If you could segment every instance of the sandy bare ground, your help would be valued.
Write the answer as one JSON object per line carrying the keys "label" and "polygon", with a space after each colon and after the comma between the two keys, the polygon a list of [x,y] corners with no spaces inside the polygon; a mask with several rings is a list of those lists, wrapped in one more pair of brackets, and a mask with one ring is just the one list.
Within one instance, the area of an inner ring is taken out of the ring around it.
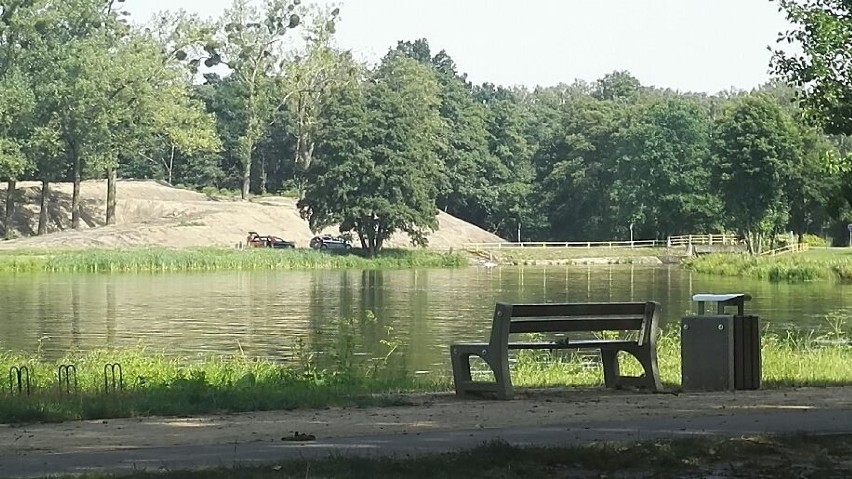
{"label": "sandy bare ground", "polygon": [[[20,238],[0,243],[0,249],[29,248],[62,248],[161,246],[183,247],[214,246],[231,247],[244,240],[248,231],[274,235],[296,241],[298,247],[306,247],[313,234],[306,221],[299,216],[295,199],[279,197],[259,197],[247,202],[230,199],[214,198],[197,192],[174,188],[154,181],[128,181],[117,182],[117,198],[116,225],[104,226],[105,214],[106,181],[84,181],[81,188],[82,209],[81,228],[75,231],[70,229],[70,211],[72,187],[71,183],[56,183],[50,185],[49,234],[43,237],[33,237],[38,225],[40,182],[22,182],[18,184],[20,200],[11,224]],[[499,237],[445,213],[438,213],[439,228],[429,238],[431,247],[442,249],[454,247],[467,242],[502,242]],[[407,247],[411,243],[406,235],[397,235],[390,240],[388,247]],[[0,198],[6,198],[6,183],[0,185]],[[0,202],[0,213],[5,209],[4,202]],[[335,233],[336,228],[329,228],[326,232]]]}
{"label": "sandy bare ground", "polygon": [[852,408],[852,387],[839,388],[813,388],[673,395],[587,389],[522,391],[517,399],[510,401],[482,400],[461,400],[450,394],[432,394],[407,397],[411,405],[379,408],[335,408],[315,410],[260,412],[187,418],[161,418],[117,419],[20,426],[0,424],[0,456],[46,453],[90,452],[162,446],[226,444],[264,441],[281,441],[297,433],[313,435],[318,439],[394,434],[416,434],[435,431],[471,430],[476,428],[546,426],[564,425],[580,427],[603,422],[657,418],[675,418],[709,416],[734,416],[741,414],[798,410],[847,410]]}

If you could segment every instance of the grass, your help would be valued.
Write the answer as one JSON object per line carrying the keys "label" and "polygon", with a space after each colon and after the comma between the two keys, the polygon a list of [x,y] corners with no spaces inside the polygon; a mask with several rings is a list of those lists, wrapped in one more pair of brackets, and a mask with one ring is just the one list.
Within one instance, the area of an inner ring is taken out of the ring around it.
{"label": "grass", "polygon": [[[833,313],[828,316],[822,329],[814,331],[777,333],[764,330],[762,337],[762,375],[763,387],[773,388],[811,386],[835,386],[852,385],[852,331],[848,331],[851,324],[844,313]],[[564,385],[567,378],[571,378],[571,383],[584,386],[603,385],[602,370],[596,359],[572,353],[557,354],[541,351],[524,350],[520,352],[512,374],[513,384],[523,387],[543,387]],[[667,389],[676,390],[680,388],[681,362],[680,332],[676,325],[670,325],[660,336],[657,343],[658,361],[661,381]],[[638,375],[643,371],[637,360],[624,356],[620,361],[623,374]]]}
{"label": "grass", "polygon": [[[293,362],[289,365],[239,355],[193,359],[170,356],[142,348],[119,351],[100,350],[83,354],[73,353],[55,363],[8,353],[0,356],[0,366],[10,373],[11,388],[0,394],[0,423],[20,423],[160,415],[190,415],[217,412],[233,412],[345,406],[385,405],[399,402],[396,391],[417,389],[417,382],[401,368],[402,356],[396,353],[399,345],[389,329],[380,342],[384,349],[371,358],[356,349],[356,330],[375,320],[371,315],[364,320],[339,320],[337,327],[337,341],[330,354],[320,355],[298,340],[292,346]],[[65,381],[58,381],[66,365],[73,365],[72,371],[61,376]],[[25,371],[19,384],[17,380],[17,371]]]}
{"label": "grass", "polygon": [[[172,357],[140,348],[128,351],[98,351],[85,354],[72,354],[58,362],[48,362],[36,357],[23,357],[10,354],[0,355],[0,371],[25,365],[31,376],[32,395],[12,394],[8,389],[0,394],[0,423],[19,423],[159,415],[175,415],[323,407],[404,404],[403,392],[451,391],[452,381],[448,370],[442,375],[422,377],[406,372],[404,356],[391,329],[379,341],[383,349],[373,356],[366,355],[356,346],[357,330],[364,325],[354,320],[340,320],[336,335],[337,341],[328,354],[319,354],[297,341],[292,348],[293,360],[287,365],[238,355],[197,360]],[[764,332],[762,344],[764,388],[852,385],[852,335],[846,315],[837,312],[827,319],[825,329],[804,334]],[[512,374],[514,384],[521,387],[576,386],[600,386],[604,383],[598,360],[583,356],[535,351],[522,351],[517,355]],[[658,358],[661,378],[667,389],[676,390],[680,388],[680,344],[678,328],[672,327],[665,330],[658,341]],[[62,364],[74,364],[77,372],[76,380],[60,388],[57,383],[58,366]],[[104,375],[105,364],[121,363],[124,387],[112,391],[112,375]],[[638,362],[622,360],[624,374],[637,374],[641,372]]]}
{"label": "grass", "polygon": [[593,247],[526,247],[522,248],[501,248],[487,249],[480,251],[485,256],[490,255],[501,262],[515,264],[530,264],[543,261],[575,260],[585,258],[617,258],[620,263],[631,263],[631,258],[644,257],[655,257],[682,256],[683,251],[665,248]]}
{"label": "grass", "polygon": [[819,248],[804,253],[776,256],[752,256],[741,254],[720,254],[706,255],[686,260],[684,264],[687,268],[700,273],[761,279],[777,282],[798,283],[816,281],[852,282],[852,252],[845,248]]}
{"label": "grass", "polygon": [[132,249],[44,250],[0,252],[0,273],[47,272],[75,273],[80,272],[95,273],[144,272],[234,271],[334,269],[381,269],[427,267],[457,267],[467,264],[467,260],[458,255],[442,253],[426,250],[385,250],[377,258],[369,258],[353,253],[322,252],[304,249],[275,250],[269,249],[250,249],[244,250],[216,248],[173,249],[165,248],[140,248]]}
{"label": "grass", "polygon": [[[598,443],[584,446],[547,448],[541,447],[515,447],[499,441],[488,443],[469,451],[401,458],[353,458],[335,457],[318,460],[295,460],[264,466],[189,472],[136,473],[125,477],[133,479],[204,479],[329,478],[437,478],[462,477],[472,479],[547,477],[597,478],[611,477],[747,477],[799,478],[804,477],[851,477],[852,465],[848,459],[852,453],[852,435],[823,436],[786,435],[773,437],[749,437],[730,439],[693,439],[646,441],[635,443]],[[87,479],[110,477],[102,475],[82,475]]]}

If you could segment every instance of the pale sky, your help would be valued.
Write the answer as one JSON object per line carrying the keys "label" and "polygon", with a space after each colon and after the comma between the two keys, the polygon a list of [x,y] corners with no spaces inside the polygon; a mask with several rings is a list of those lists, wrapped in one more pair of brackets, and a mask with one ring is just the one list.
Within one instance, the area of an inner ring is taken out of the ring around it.
{"label": "pale sky", "polygon": [[[577,79],[593,81],[614,70],[628,70],[645,85],[712,93],[731,88],[750,89],[768,80],[770,53],[766,47],[774,45],[777,34],[788,26],[776,3],[765,0],[342,0],[303,0],[318,3],[334,3],[340,6],[342,21],[338,28],[337,43],[344,48],[353,50],[363,60],[374,63],[399,41],[426,37],[435,53],[444,48],[474,83],[490,82],[502,85],[548,86]],[[168,9],[182,9],[209,17],[219,17],[232,0],[127,0],[126,7],[137,21],[149,18],[155,12]]]}

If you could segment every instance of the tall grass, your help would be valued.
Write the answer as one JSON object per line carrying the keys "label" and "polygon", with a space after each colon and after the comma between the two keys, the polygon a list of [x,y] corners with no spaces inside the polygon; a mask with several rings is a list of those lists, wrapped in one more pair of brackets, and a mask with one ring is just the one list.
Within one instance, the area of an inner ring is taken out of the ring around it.
{"label": "tall grass", "polygon": [[301,249],[284,250],[256,249],[245,250],[210,248],[186,249],[151,248],[113,250],[99,249],[71,251],[49,251],[0,253],[0,272],[83,272],[94,273],[218,271],[300,270],[317,269],[380,269],[426,267],[458,267],[466,264],[466,260],[459,255],[423,250],[387,250],[375,258],[367,258],[356,254],[332,253]]}
{"label": "tall grass", "polygon": [[727,276],[747,277],[772,281],[797,283],[813,281],[829,281],[852,282],[852,256],[844,255],[798,255],[767,257],[760,257],[738,254],[716,254],[702,256],[684,261],[685,267],[697,272]]}
{"label": "tall grass", "polygon": [[[287,365],[267,360],[246,357],[242,354],[196,359],[176,357],[141,347],[130,350],[104,350],[85,353],[71,353],[57,362],[7,353],[0,355],[2,371],[9,374],[9,381],[0,395],[0,423],[6,423],[158,415],[176,415],[263,410],[394,403],[397,391],[417,389],[416,379],[403,368],[405,357],[397,351],[399,344],[390,328],[379,341],[383,351],[370,357],[356,346],[357,330],[376,320],[370,315],[361,320],[339,320],[336,333],[337,343],[326,355],[312,350],[298,339],[292,346],[293,361]],[[62,376],[66,381],[60,382],[60,368],[73,364],[75,373]],[[22,375],[20,389],[15,373],[26,368],[27,374]]]}

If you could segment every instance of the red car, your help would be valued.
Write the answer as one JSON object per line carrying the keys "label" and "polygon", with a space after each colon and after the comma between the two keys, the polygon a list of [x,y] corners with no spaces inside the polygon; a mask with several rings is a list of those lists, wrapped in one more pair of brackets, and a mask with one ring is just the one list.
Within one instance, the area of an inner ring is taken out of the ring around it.
{"label": "red car", "polygon": [[255,232],[249,232],[246,242],[246,247],[256,247],[280,249],[290,249],[295,248],[295,243],[291,241],[288,241],[276,236],[266,235],[260,235]]}

